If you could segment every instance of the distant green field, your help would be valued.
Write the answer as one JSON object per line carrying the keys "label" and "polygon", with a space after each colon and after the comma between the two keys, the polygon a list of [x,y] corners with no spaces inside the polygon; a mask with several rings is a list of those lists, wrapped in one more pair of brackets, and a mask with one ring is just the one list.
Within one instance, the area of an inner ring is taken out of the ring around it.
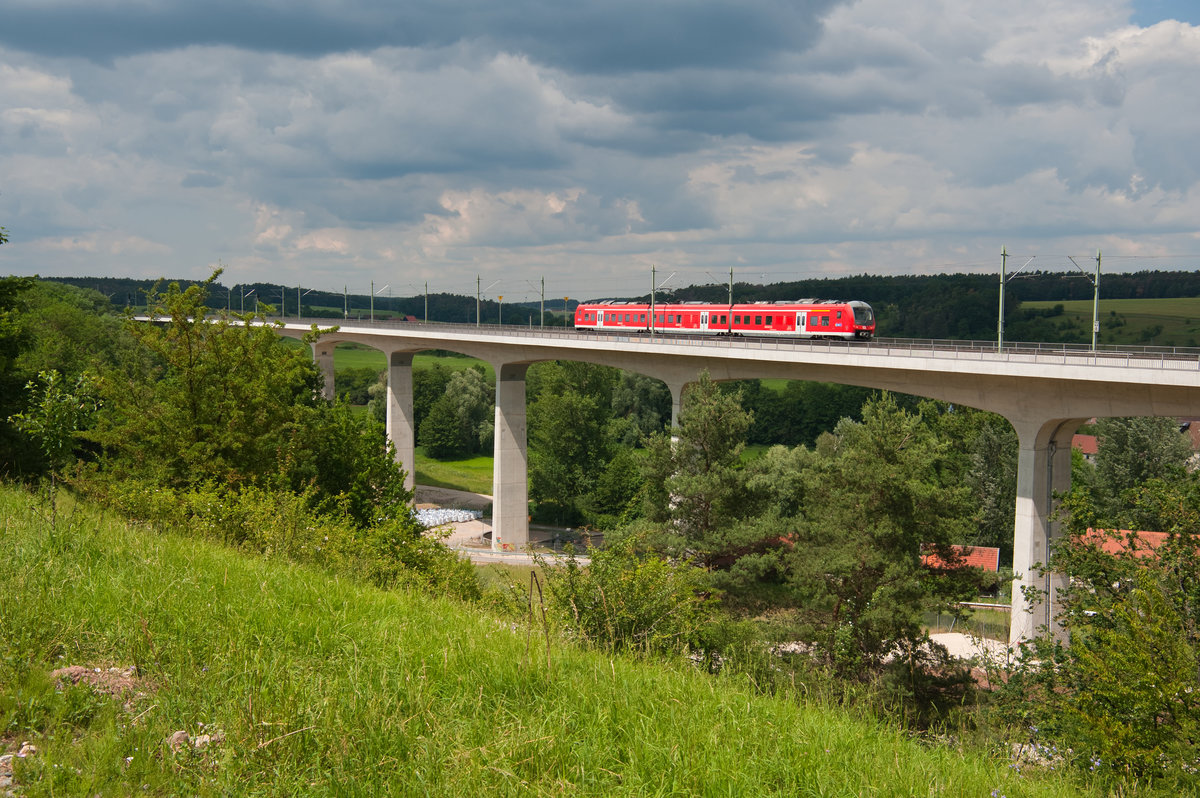
{"label": "distant green field", "polygon": [[441,461],[431,459],[426,456],[422,447],[417,447],[415,454],[415,480],[417,484],[473,492],[491,496],[493,488],[493,458],[486,456]]}
{"label": "distant green field", "polygon": [[[347,368],[372,368],[382,371],[386,366],[386,356],[380,351],[367,346],[351,342],[337,344],[334,353],[335,371]],[[464,357],[451,357],[420,353],[414,356],[413,367],[428,367],[436,362],[453,371],[464,370],[478,364],[483,365],[487,372],[487,378],[491,381],[494,377],[494,372],[490,364],[474,358]]]}
{"label": "distant green field", "polygon": [[[1200,346],[1200,297],[1186,298],[1136,299],[1101,299],[1099,303],[1100,344],[1135,344],[1165,346]],[[1091,300],[1067,301],[1029,301],[1021,303],[1023,308],[1036,309],[1048,309],[1061,304],[1064,309],[1063,318],[1074,320],[1081,326],[1080,342],[1090,342],[1093,309]]]}

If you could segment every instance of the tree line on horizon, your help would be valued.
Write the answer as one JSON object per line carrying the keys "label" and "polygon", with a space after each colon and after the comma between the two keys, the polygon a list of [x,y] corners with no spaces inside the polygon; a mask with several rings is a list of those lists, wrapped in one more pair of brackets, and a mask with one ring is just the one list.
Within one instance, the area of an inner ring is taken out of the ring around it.
{"label": "tree line on horizon", "polygon": [[[999,292],[998,275],[960,274],[887,276],[865,275],[814,279],[768,284],[735,283],[733,290],[735,302],[776,301],[816,298],[866,301],[876,309],[879,337],[991,340],[996,337]],[[1063,342],[1078,339],[1079,332],[1054,321],[1055,311],[1022,309],[1025,301],[1066,301],[1092,299],[1092,283],[1076,272],[1030,272],[1006,285],[1006,339],[1017,341]],[[1101,274],[1100,299],[1200,297],[1200,271],[1155,271]],[[410,316],[424,321],[427,304],[430,322],[475,323],[476,297],[442,292],[402,297],[376,296],[373,311],[380,316]],[[205,301],[207,308],[241,311],[245,292],[279,310],[282,303],[287,315],[296,315],[296,287],[267,283],[249,283],[239,286],[213,283]],[[116,306],[144,307],[146,294],[160,281],[111,277],[51,277],[46,279],[95,290],[105,295]],[[300,292],[302,316],[342,319],[347,308],[351,318],[366,318],[371,312],[371,298],[364,294],[346,294],[314,290]],[[656,300],[727,302],[729,286],[712,284],[661,291]],[[538,302],[506,303],[505,323],[523,326],[541,322]],[[499,322],[502,310],[496,301],[483,298],[478,305],[480,321],[491,324]],[[547,303],[546,326],[563,326],[563,301]],[[647,295],[614,298],[649,301]],[[183,288],[203,281],[178,280]]]}

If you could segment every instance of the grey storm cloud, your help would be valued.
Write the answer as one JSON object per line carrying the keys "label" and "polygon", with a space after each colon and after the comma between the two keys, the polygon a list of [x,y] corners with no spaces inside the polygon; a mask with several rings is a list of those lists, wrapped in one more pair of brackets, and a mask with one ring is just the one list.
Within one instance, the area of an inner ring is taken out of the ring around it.
{"label": "grey storm cloud", "polygon": [[19,0],[6,6],[0,40],[7,47],[45,55],[80,57],[100,61],[146,52],[215,45],[308,56],[389,46],[420,48],[449,46],[465,40],[485,40],[506,51],[523,52],[539,62],[573,70],[607,72],[653,70],[692,65],[731,65],[763,62],[779,52],[805,48],[820,34],[819,18],[840,0],[697,0],[693,2],[652,3],[641,0],[611,0],[601,3],[567,3],[550,0],[499,3],[492,0],[383,0],[350,2],[275,0],[176,0]]}

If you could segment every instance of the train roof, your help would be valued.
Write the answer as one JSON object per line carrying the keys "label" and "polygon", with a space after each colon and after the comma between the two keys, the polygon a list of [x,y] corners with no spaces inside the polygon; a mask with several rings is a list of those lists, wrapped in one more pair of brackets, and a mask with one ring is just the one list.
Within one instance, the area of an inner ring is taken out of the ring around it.
{"label": "train roof", "polygon": [[[850,304],[850,301],[842,300],[811,298],[803,298],[792,300],[761,300],[749,302],[733,302],[734,305],[766,306],[799,304],[812,305],[824,305]],[[591,302],[580,302],[581,305],[627,306],[632,305],[648,305],[649,301],[605,299]],[[692,305],[714,305],[729,306],[724,302],[709,302],[697,300],[688,300],[684,301],[661,301],[656,304],[681,306]]]}

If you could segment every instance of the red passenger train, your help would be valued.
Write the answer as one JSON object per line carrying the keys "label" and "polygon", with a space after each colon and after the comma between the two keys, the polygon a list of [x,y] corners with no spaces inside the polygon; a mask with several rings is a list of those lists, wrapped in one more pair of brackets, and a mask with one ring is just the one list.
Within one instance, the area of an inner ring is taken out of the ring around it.
{"label": "red passenger train", "polygon": [[577,330],[734,335],[865,340],[872,338],[875,330],[875,318],[871,306],[861,301],[838,301],[806,299],[797,301],[761,302],[734,305],[691,302],[655,305],[652,312],[648,303],[605,300],[598,303],[580,303],[575,310],[574,325]]}

